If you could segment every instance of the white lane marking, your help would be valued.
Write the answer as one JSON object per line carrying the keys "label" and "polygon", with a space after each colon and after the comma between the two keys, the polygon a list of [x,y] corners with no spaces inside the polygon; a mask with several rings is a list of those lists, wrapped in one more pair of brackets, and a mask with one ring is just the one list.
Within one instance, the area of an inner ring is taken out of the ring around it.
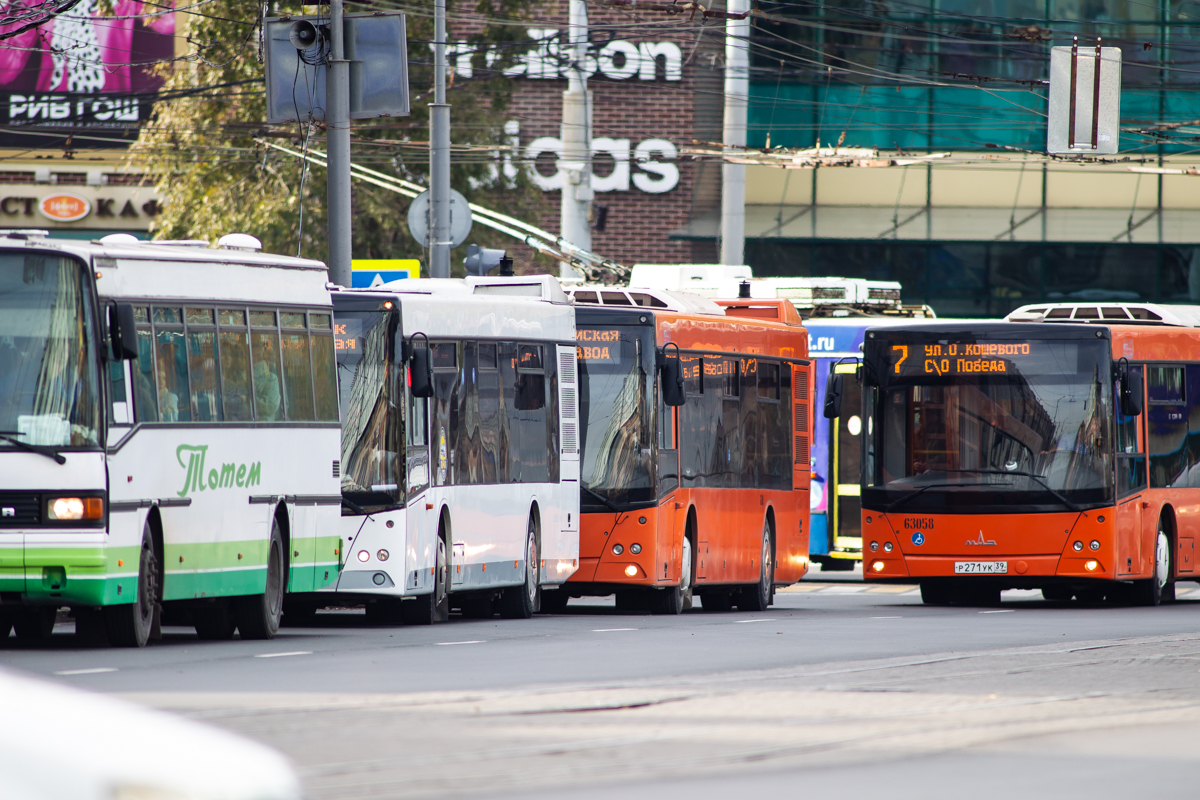
{"label": "white lane marking", "polygon": [[288,652],[267,653],[254,655],[255,658],[269,658],[308,655],[313,654],[313,651],[292,651]]}
{"label": "white lane marking", "polygon": [[741,624],[762,622],[773,621],[770,619],[751,619],[747,620],[743,620],[737,621],[737,624]]}
{"label": "white lane marking", "polygon": [[901,619],[901,616],[873,616],[868,619]]}
{"label": "white lane marking", "polygon": [[1015,609],[1004,609],[1002,610],[993,610],[981,611],[977,613],[984,614],[1009,613],[1014,613]]}
{"label": "white lane marking", "polygon": [[606,632],[629,631],[635,631],[640,629],[634,628],[614,628],[610,629],[593,629],[592,632]]}
{"label": "white lane marking", "polygon": [[434,643],[438,646],[467,645],[472,644],[485,643],[486,640],[470,640],[466,641],[446,642]]}
{"label": "white lane marking", "polygon": [[118,671],[117,668],[88,668],[84,669],[64,670],[54,672],[53,674],[63,676],[68,676],[94,674],[114,672]]}

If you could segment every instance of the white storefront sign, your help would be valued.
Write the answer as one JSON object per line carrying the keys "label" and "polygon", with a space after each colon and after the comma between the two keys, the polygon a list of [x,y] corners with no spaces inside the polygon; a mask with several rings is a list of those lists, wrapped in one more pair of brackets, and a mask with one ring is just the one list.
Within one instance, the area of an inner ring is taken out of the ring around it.
{"label": "white storefront sign", "polygon": [[[624,40],[609,41],[597,50],[591,43],[582,69],[590,79],[598,74],[612,80],[627,80],[636,76],[640,81],[655,81],[660,75],[667,81],[682,81],[682,53],[678,45],[670,41],[636,43]],[[561,38],[559,28],[529,28],[528,35],[537,44],[520,57],[520,61],[504,70],[505,76],[535,79],[557,79],[566,77],[569,70],[568,57],[560,50]],[[482,51],[488,68],[494,67],[504,51],[466,42],[447,43],[447,58],[453,66],[457,77],[468,79],[473,77],[473,57]]]}
{"label": "white storefront sign", "polygon": [[[644,192],[655,194],[669,192],[678,185],[679,173],[677,165],[671,162],[678,156],[676,145],[665,139],[650,139],[640,142],[631,153],[629,140],[600,137],[592,139],[592,156],[604,154],[612,157],[615,166],[610,174],[602,176],[592,173],[591,188],[596,192],[629,191],[631,179],[634,187]],[[538,171],[534,162],[543,153],[554,153],[556,157],[561,156],[562,145],[560,139],[553,137],[539,137],[525,148],[525,157],[529,163],[529,175],[534,184],[544,191],[560,190],[566,185],[567,177],[560,165],[553,175],[544,175]]]}

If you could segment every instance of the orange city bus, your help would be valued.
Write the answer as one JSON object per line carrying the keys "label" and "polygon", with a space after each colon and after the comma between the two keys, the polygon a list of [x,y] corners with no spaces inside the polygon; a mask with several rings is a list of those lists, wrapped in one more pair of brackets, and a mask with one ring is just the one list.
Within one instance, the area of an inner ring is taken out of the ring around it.
{"label": "orange city bus", "polygon": [[1154,605],[1173,599],[1176,580],[1197,580],[1194,543],[1200,526],[1200,308],[1111,303],[1030,305],[1013,312],[1006,322],[872,328],[865,339],[863,377],[864,436],[862,502],[865,576],[869,581],[919,582],[924,603],[995,604],[1003,588],[1039,588],[1048,600],[1123,601]]}
{"label": "orange city bus", "polygon": [[581,508],[579,568],[560,591],[543,593],[543,610],[562,609],[570,597],[616,595],[618,609],[678,614],[698,595],[705,610],[765,610],[773,601],[774,588],[800,580],[808,566],[810,379],[806,332],[794,307],[787,300],[712,301],[660,291],[580,288],[573,290],[576,303]]}

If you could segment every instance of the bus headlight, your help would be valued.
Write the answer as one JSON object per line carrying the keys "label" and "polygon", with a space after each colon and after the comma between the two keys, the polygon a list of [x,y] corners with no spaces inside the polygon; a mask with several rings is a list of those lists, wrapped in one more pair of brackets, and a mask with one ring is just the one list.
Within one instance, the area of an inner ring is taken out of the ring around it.
{"label": "bus headlight", "polygon": [[624,551],[624,547],[620,544],[616,544],[612,546],[612,551],[614,555],[621,555]]}
{"label": "bus headlight", "polygon": [[1081,541],[1075,541],[1072,546],[1075,551],[1080,551],[1083,549],[1083,545]]}
{"label": "bus headlight", "polygon": [[388,560],[390,554],[386,549],[382,549],[378,551],[377,556],[378,560],[383,561]]}
{"label": "bus headlight", "polygon": [[872,570],[875,572],[881,572],[885,569],[885,565],[883,561],[874,561],[871,566]]}
{"label": "bus headlight", "polygon": [[630,552],[635,555],[640,553],[642,549],[641,545],[639,543],[635,543],[630,546]]}
{"label": "bus headlight", "polygon": [[365,562],[369,560],[370,556],[369,552],[364,550],[358,551],[357,557],[360,562]]}
{"label": "bus headlight", "polygon": [[878,542],[872,541],[870,544],[870,550],[873,552],[878,551],[879,547],[879,546]]}
{"label": "bus headlight", "polygon": [[884,551],[890,553],[893,549],[893,544],[890,542],[886,542],[883,546]]}
{"label": "bus headlight", "polygon": [[102,498],[96,497],[58,497],[47,500],[47,518],[51,520],[66,521],[91,520],[99,520],[103,518],[104,508],[104,502]]}
{"label": "bus headlight", "polygon": [[1092,551],[1097,551],[1100,547],[1100,541],[1096,540],[1091,541],[1089,546]]}
{"label": "bus headlight", "polygon": [[638,568],[634,565],[630,564],[625,569],[625,574],[629,577],[636,577],[638,573]]}
{"label": "bus headlight", "polygon": [[1084,563],[1084,567],[1086,571],[1092,572],[1098,570],[1100,566],[1098,561],[1094,560],[1089,560]]}

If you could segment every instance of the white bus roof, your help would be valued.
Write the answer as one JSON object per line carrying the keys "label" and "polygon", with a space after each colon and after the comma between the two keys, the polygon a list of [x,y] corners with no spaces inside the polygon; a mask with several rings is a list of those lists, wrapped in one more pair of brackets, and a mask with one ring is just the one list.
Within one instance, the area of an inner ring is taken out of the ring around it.
{"label": "white bus roof", "polygon": [[1006,321],[1019,322],[1075,323],[1155,325],[1187,327],[1200,327],[1200,306],[1101,301],[1095,302],[1045,303],[1030,304],[1016,309],[1006,317]]}

